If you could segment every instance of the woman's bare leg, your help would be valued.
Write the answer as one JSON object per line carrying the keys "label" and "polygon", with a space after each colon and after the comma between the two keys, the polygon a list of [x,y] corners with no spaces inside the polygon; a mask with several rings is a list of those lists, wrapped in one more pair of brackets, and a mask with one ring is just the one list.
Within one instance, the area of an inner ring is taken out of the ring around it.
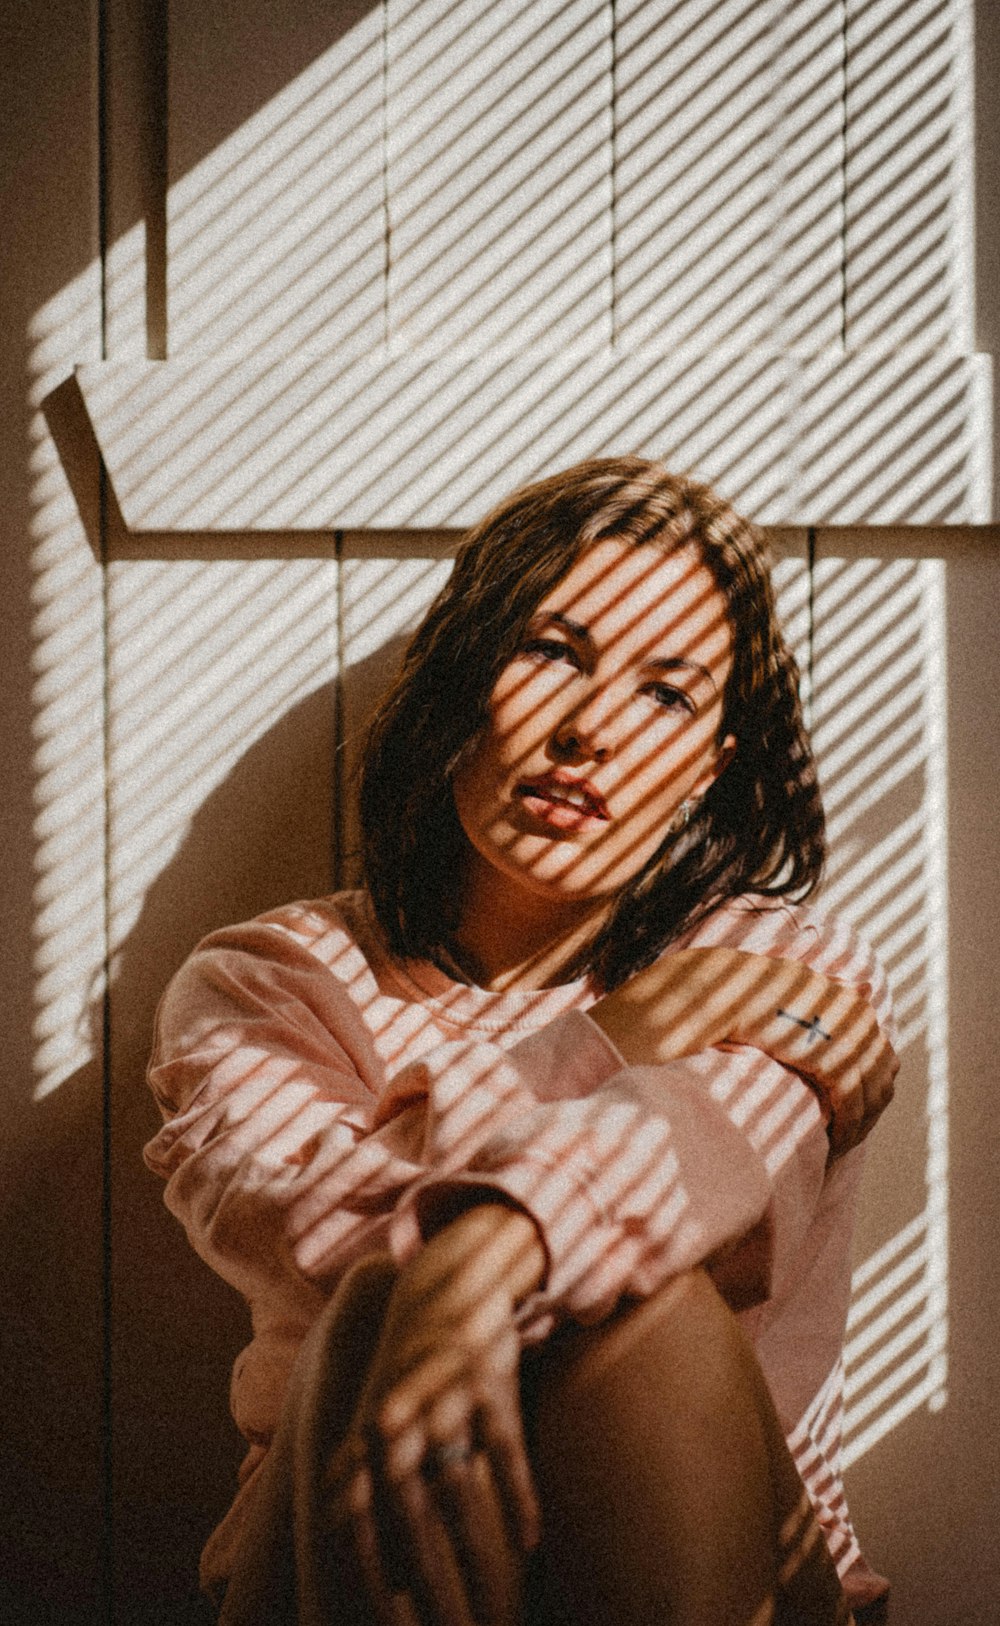
{"label": "woman's bare leg", "polygon": [[789,1626],[830,1626],[848,1618],[836,1576],[785,1443],[758,1364],[736,1321],[703,1271],[679,1277],[654,1298],[597,1329],[571,1334],[542,1359],[533,1455],[544,1512],[543,1546],[575,1626]]}
{"label": "woman's bare leg", "polygon": [[[543,1555],[566,1600],[568,1621],[578,1626],[826,1626],[847,1619],[836,1578],[785,1444],[759,1367],[735,1320],[703,1272],[680,1277],[654,1298],[598,1328],[571,1333],[538,1352],[533,1461],[543,1506]],[[404,1597],[385,1598],[371,1610],[361,1602],[362,1589],[330,1548],[323,1517],[323,1465],[337,1448],[374,1347],[395,1269],[385,1260],[371,1260],[358,1267],[310,1337],[297,1376],[221,1618],[229,1626],[350,1621],[356,1626],[417,1626],[419,1614]],[[497,1618],[518,1618],[520,1559],[513,1553],[504,1598],[493,1599]]]}
{"label": "woman's bare leg", "polygon": [[[329,1516],[329,1475],[344,1441],[381,1333],[388,1300],[399,1271],[388,1257],[372,1256],[359,1262],[344,1278],[333,1301],[319,1317],[299,1353],[276,1438],[262,1468],[219,1619],[220,1626],[424,1626],[428,1613],[408,1592],[392,1592],[383,1577],[361,1567],[349,1541],[337,1540]],[[521,1620],[522,1554],[507,1545],[505,1514],[482,1456],[468,1468],[480,1481],[479,1536],[497,1552],[490,1620],[512,1626]],[[464,1593],[445,1516],[441,1516],[438,1561],[442,1598]],[[477,1626],[471,1612],[458,1605],[446,1616],[458,1626]]]}

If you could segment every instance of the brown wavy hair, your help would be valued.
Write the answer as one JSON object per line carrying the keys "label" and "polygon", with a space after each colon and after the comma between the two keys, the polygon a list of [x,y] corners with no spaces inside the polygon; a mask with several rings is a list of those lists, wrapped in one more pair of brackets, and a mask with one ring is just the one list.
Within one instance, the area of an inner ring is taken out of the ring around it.
{"label": "brown wavy hair", "polygon": [[825,855],[824,818],[814,761],[799,706],[798,669],[777,622],[765,537],[710,488],[638,457],[594,459],[514,492],[471,531],[457,555],[453,572],[410,643],[401,671],[373,721],[362,769],[360,799],[364,877],[380,923],[395,954],[430,959],[454,972],[452,937],[458,926],[465,842],[450,788],[455,767],[486,724],[489,697],[502,668],[512,658],[541,599],[557,584],[588,545],[608,537],[670,550],[694,542],[727,602],[733,637],[733,664],[724,691],[719,740],[731,733],[737,740],[735,755],[701,800],[684,831],[670,831],[640,872],[626,885],[574,971],[589,970],[607,990],[618,985],[725,898],[748,892],[805,897],[817,887]]}

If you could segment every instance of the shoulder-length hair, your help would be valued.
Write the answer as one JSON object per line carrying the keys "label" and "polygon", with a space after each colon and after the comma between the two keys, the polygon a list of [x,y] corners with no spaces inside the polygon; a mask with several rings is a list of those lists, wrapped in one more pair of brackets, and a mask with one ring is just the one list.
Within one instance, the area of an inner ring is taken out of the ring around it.
{"label": "shoulder-length hair", "polygon": [[455,810],[451,785],[456,766],[486,724],[489,698],[502,667],[515,655],[535,609],[588,545],[605,538],[622,538],[670,551],[694,542],[727,602],[733,637],[733,663],[724,691],[719,737],[736,736],[735,755],[699,803],[684,830],[666,832],[660,847],[623,890],[575,970],[587,970],[608,990],[618,985],[725,898],[748,892],[805,897],[818,885],[825,854],[824,819],[814,762],[801,714],[797,667],[777,621],[765,537],[709,487],[634,456],[592,460],[514,492],[470,532],[456,558],[453,572],[409,645],[401,671],[373,721],[362,769],[360,803],[364,876],[378,921],[396,955],[429,959],[454,971],[453,935],[458,925],[466,841]]}

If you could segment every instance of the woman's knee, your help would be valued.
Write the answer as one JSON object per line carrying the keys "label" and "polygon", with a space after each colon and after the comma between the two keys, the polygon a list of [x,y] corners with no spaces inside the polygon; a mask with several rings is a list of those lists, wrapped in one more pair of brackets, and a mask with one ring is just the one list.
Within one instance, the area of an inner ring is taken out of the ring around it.
{"label": "woman's knee", "polygon": [[[788,1453],[759,1365],[745,1336],[704,1270],[674,1278],[662,1291],[596,1329],[578,1329],[555,1340],[540,1362],[532,1424],[533,1452],[554,1558],[580,1620],[627,1621],[765,1622],[780,1619],[781,1530],[804,1492]],[[827,1556],[818,1568],[817,1611],[800,1619],[833,1623],[838,1585]],[[812,1589],[807,1575],[798,1590],[805,1597]]]}
{"label": "woman's knee", "polygon": [[751,1380],[756,1361],[741,1329],[704,1270],[695,1269],[672,1278],[658,1293],[621,1311],[597,1327],[568,1329],[547,1345],[538,1364],[539,1411],[583,1395],[597,1386],[611,1390],[623,1384],[634,1401],[631,1384],[638,1375],[643,1375],[643,1391],[661,1402],[694,1386],[730,1381],[735,1371]]}

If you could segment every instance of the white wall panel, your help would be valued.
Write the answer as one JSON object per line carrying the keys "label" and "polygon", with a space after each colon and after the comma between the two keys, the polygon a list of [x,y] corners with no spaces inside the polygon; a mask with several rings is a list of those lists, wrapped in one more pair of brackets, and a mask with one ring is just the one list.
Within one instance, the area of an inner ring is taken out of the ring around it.
{"label": "white wall panel", "polygon": [[607,0],[569,0],[557,6],[541,6],[531,0],[464,0],[444,6],[438,0],[388,0],[386,177],[390,236],[389,314],[392,342],[401,347],[429,337],[439,346],[469,345],[475,348],[608,342],[611,330],[612,14]]}
{"label": "white wall panel", "polygon": [[878,950],[894,993],[902,1062],[895,1100],[870,1140],[856,1250],[855,1290],[847,1341],[846,1462],[854,1516],[869,1559],[893,1579],[892,1615],[929,1625],[946,1618],[977,1626],[994,1588],[989,1530],[996,1518],[996,1486],[979,1444],[995,1435],[997,1364],[983,1330],[984,1315],[995,1315],[995,1271],[985,1239],[996,1231],[996,1196],[973,1176],[992,1064],[982,1046],[982,1011],[996,1001],[995,825],[981,799],[991,772],[991,748],[975,718],[995,663],[985,622],[997,566],[986,550],[926,531],[891,538],[877,532],[840,539],[818,532],[814,584],[814,732],[831,832],[831,859],[822,901],[855,924]]}
{"label": "white wall panel", "polygon": [[822,900],[858,928],[877,951],[890,979],[899,1029],[900,1076],[896,1102],[871,1139],[847,1349],[846,1461],[850,1464],[887,1449],[891,1459],[901,1448],[896,1434],[916,1412],[938,1412],[946,1403],[948,1360],[948,1200],[947,745],[945,719],[944,566],[939,560],[884,556],[837,557],[835,542],[824,545],[821,532],[814,582],[813,732],[828,818],[831,854]]}
{"label": "white wall panel", "polygon": [[162,1184],[141,1163],[141,1147],[156,1131],[160,1119],[144,1083],[156,1004],[169,977],[205,932],[297,896],[322,895],[332,884],[334,762],[332,686],[337,660],[336,566],[332,559],[208,559],[113,559],[109,566],[109,913],[113,958],[112,1012],[115,1385],[116,1604],[121,1619],[154,1622],[161,1597],[195,1598],[198,1552],[231,1496],[240,1449],[226,1404],[229,1365],[248,1336],[244,1306],[195,1257],[163,1204]]}
{"label": "white wall panel", "polygon": [[616,8],[615,326],[622,343],[698,341],[707,348],[734,345],[812,352],[842,342],[843,4],[838,0],[761,1],[731,0],[708,6],[697,0],[665,9],[657,0],[626,0]]}
{"label": "white wall panel", "polygon": [[[266,3],[203,6],[195,0],[173,0],[170,15],[168,258],[168,331],[170,352],[237,344],[245,352],[344,349],[353,354],[379,343],[384,333],[383,42],[381,7],[361,3],[289,13]],[[251,111],[205,152],[204,127],[248,97]],[[256,106],[253,93],[276,84],[280,87]],[[282,83],[281,62],[288,62],[288,80]]]}
{"label": "white wall panel", "polygon": [[903,6],[884,0],[847,0],[847,102],[846,207],[847,336],[850,347],[918,345],[929,352],[940,345],[967,352],[973,350],[972,13],[971,0],[911,0]]}
{"label": "white wall panel", "polygon": [[804,363],[795,380],[795,474],[790,505],[792,512],[824,524],[913,524],[984,523],[990,511],[991,358],[960,353],[954,346],[929,346],[915,343],[905,348],[867,346],[838,357],[826,353]]}
{"label": "white wall panel", "polygon": [[[172,0],[168,229],[170,366],[85,371],[80,379],[127,526],[140,530],[445,527],[470,521],[506,487],[592,453],[638,449],[717,482],[756,517],[770,523],[977,523],[988,518],[990,498],[990,361],[972,353],[969,0],[890,7],[886,0],[689,0],[666,11],[651,0],[572,0],[554,9],[512,0],[449,6],[438,0],[361,1],[283,32],[266,6],[203,8]],[[138,274],[127,252],[109,285],[116,326],[118,290]],[[247,111],[241,122],[218,115],[226,100]],[[213,109],[216,143],[203,127]]]}

